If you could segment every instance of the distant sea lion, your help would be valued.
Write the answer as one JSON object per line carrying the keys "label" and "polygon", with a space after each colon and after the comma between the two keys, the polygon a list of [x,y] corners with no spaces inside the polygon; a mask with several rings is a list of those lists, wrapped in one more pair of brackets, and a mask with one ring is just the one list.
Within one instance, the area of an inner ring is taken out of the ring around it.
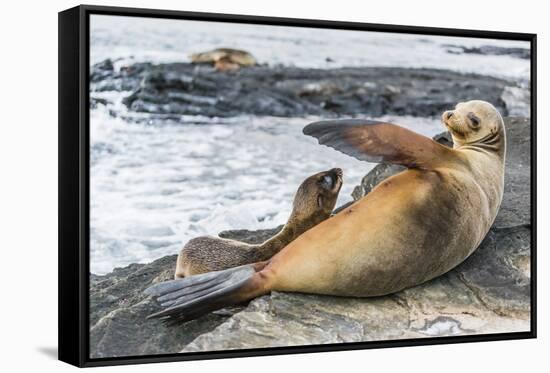
{"label": "distant sea lion", "polygon": [[232,71],[237,70],[242,67],[247,67],[256,65],[257,63],[254,57],[246,51],[228,48],[219,48],[206,52],[193,54],[189,57],[193,63],[208,63],[213,64],[216,70],[221,71]]}
{"label": "distant sea lion", "polygon": [[249,300],[273,290],[361,297],[381,296],[417,285],[441,275],[458,265],[474,251],[488,232],[497,214],[503,195],[505,150],[506,144],[504,123],[499,113],[491,104],[481,101],[458,103],[455,110],[444,112],[441,119],[453,137],[454,147],[450,148],[418,134],[390,123],[362,120],[341,120],[312,123],[304,128],[304,133],[318,138],[320,143],[362,160],[406,165],[406,170],[383,181],[362,199],[306,232],[288,245],[269,261],[158,284],[145,291],[157,297],[174,297],[170,302],[163,303],[164,309],[149,317],[163,317],[172,322],[188,320],[221,307]]}
{"label": "distant sea lion", "polygon": [[296,192],[293,202],[293,210],[287,222],[278,234],[261,244],[255,245],[223,238],[208,236],[199,237],[189,240],[178,256],[175,274],[175,279],[203,273],[211,272],[267,260],[304,232],[328,218],[333,210],[342,184],[342,170],[337,168],[315,174],[303,181]]}

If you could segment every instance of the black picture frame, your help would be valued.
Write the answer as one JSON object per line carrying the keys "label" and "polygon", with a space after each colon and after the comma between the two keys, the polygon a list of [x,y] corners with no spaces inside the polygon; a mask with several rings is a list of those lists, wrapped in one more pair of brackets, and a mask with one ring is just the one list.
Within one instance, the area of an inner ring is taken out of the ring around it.
{"label": "black picture frame", "polygon": [[[241,357],[378,348],[536,338],[536,317],[537,311],[536,286],[537,282],[536,263],[536,104],[537,81],[536,76],[536,34],[376,24],[220,14],[83,5],[59,12],[59,68],[58,72],[59,92],[59,304],[59,360],[81,367]],[[89,220],[89,144],[89,18],[93,14],[131,16],[208,21],[323,28],[448,36],[456,36],[529,41],[531,46],[531,168],[531,330],[527,332],[442,337],[350,343],[226,351],[219,351],[93,359],[89,358]]]}

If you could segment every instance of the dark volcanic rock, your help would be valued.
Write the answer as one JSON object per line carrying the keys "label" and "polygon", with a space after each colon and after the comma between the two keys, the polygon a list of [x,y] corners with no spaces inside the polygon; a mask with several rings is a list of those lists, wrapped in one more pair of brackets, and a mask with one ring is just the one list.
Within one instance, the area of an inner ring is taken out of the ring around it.
{"label": "dark volcanic rock", "polygon": [[258,244],[263,242],[272,237],[280,231],[283,227],[283,225],[276,227],[277,228],[252,231],[243,229],[244,230],[233,230],[223,231],[219,233],[219,236],[223,238],[227,238],[249,243],[254,244]]}
{"label": "dark volcanic rock", "polygon": [[93,66],[92,65],[90,76],[90,86],[92,92],[111,91],[132,91],[138,87],[144,73],[147,70],[153,66],[149,63],[139,63],[129,66],[122,67],[119,71],[115,71],[112,61],[106,60]]}
{"label": "dark volcanic rock", "polygon": [[529,316],[530,290],[530,256],[531,228],[525,225],[508,228],[492,229],[486,237],[479,250],[467,261],[456,270],[462,281],[474,292],[481,302],[498,315],[525,318]]}
{"label": "dark volcanic rock", "polygon": [[355,187],[352,193],[352,196],[356,202],[358,200],[367,194],[376,186],[381,182],[387,178],[400,172],[405,170],[406,167],[398,165],[393,164],[389,164],[383,163],[376,166],[363,178],[360,185]]}
{"label": "dark volcanic rock", "polygon": [[447,52],[455,54],[465,53],[466,54],[494,55],[507,55],[518,58],[525,59],[530,59],[530,50],[525,48],[517,48],[501,47],[488,45],[477,47],[470,47],[450,45],[445,46],[449,48]]}
{"label": "dark volcanic rock", "polygon": [[90,97],[90,108],[93,109],[97,108],[100,105],[107,106],[105,105],[112,104],[109,100],[102,98],[94,97]]}
{"label": "dark volcanic rock", "polygon": [[464,74],[443,70],[371,67],[361,68],[316,69],[276,66],[257,66],[229,73],[219,72],[208,66],[179,63],[155,65],[149,64],[135,64],[116,72],[106,62],[93,66],[91,76],[91,92],[108,90],[133,91],[124,100],[130,111],[169,115],[199,115],[225,117],[247,114],[281,116],[321,115],[325,117],[363,115],[378,116],[388,114],[398,115],[437,116],[458,102],[468,100],[473,97],[491,102],[506,116],[507,108],[501,97],[506,87],[515,87],[516,83],[490,77],[472,74]]}
{"label": "dark volcanic rock", "polygon": [[[458,335],[526,331],[530,329],[531,228],[530,219],[530,120],[525,118],[505,118],[508,142],[504,198],[496,222],[478,249],[458,267],[446,274],[428,282],[389,296],[363,299],[274,292],[251,301],[247,307],[228,314],[210,314],[176,327],[168,327],[155,320],[145,320],[146,316],[159,308],[151,299],[143,296],[142,291],[153,283],[172,278],[176,256],[168,256],[148,264],[133,264],[104,276],[92,275],[90,289],[90,342],[92,357],[121,356],[196,351],[269,347]],[[222,232],[220,236],[253,243],[263,241],[278,232],[279,228],[259,231],[238,230]],[[396,171],[380,164],[365,177],[356,197],[369,191],[381,180]],[[448,134],[437,136],[438,141],[449,144]]]}
{"label": "dark volcanic rock", "polygon": [[95,82],[107,79],[112,77],[114,73],[114,67],[112,61],[109,59],[107,59],[94,65],[90,74],[90,81]]}
{"label": "dark volcanic rock", "polygon": [[92,358],[109,357],[115,357],[148,354],[173,353],[177,352],[192,340],[206,331],[211,330],[224,321],[223,317],[213,314],[208,315],[197,322],[189,323],[185,329],[171,328],[166,328],[161,322],[155,321],[146,322],[143,317],[153,312],[157,307],[151,299],[143,295],[143,290],[153,283],[173,278],[176,256],[165,257],[146,265],[136,264],[120,269],[116,269],[111,273],[105,276],[94,276],[90,285],[90,354]]}
{"label": "dark volcanic rock", "polygon": [[[150,354],[176,353],[198,336],[211,330],[226,320],[230,313],[215,313],[207,315],[198,320],[186,323],[184,328],[167,327],[157,320],[145,320],[146,316],[154,312],[159,308],[152,299],[143,295],[143,290],[155,283],[172,279],[175,270],[176,254],[162,258],[148,264],[132,264],[123,268],[118,268],[104,276],[90,274],[90,353],[92,358],[115,357]],[[220,232],[221,237],[236,239],[251,243],[262,242],[279,231],[282,227],[256,231],[239,230]]]}
{"label": "dark volcanic rock", "polygon": [[498,227],[511,227],[526,224],[530,224],[531,208],[531,134],[531,122],[529,118],[508,118],[505,120],[507,135],[507,146],[505,179],[504,200],[494,225]]}

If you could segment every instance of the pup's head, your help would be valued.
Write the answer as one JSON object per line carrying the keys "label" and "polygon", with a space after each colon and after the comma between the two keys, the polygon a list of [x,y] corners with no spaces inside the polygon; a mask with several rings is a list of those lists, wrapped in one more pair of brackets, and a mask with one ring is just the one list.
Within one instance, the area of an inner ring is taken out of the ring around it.
{"label": "pup's head", "polygon": [[304,180],[298,189],[293,202],[293,216],[297,219],[302,220],[315,219],[319,222],[329,217],[333,210],[337,200],[342,184],[342,180],[343,172],[338,167],[330,170],[317,173]]}

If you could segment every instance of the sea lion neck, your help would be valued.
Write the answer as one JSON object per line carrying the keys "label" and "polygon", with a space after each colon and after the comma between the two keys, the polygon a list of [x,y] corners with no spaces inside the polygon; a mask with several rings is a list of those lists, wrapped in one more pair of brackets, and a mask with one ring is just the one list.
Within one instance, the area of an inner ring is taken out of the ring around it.
{"label": "sea lion neck", "polygon": [[283,248],[294,240],[303,233],[325,219],[320,213],[307,219],[298,219],[292,214],[288,221],[276,235],[257,246],[257,250],[262,252],[264,257],[268,259],[277,253]]}
{"label": "sea lion neck", "polygon": [[497,131],[488,133],[487,135],[480,139],[474,140],[476,141],[467,142],[453,136],[453,140],[454,144],[453,148],[459,150],[472,150],[486,153],[491,154],[496,154],[501,157],[503,161],[505,156],[506,148],[506,138],[505,133],[502,129]]}

